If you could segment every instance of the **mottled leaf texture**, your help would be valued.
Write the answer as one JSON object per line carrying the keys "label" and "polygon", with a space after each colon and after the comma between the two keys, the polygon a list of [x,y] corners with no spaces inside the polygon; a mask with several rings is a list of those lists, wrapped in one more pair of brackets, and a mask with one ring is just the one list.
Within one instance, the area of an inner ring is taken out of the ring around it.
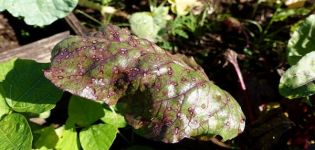
{"label": "mottled leaf texture", "polygon": [[306,54],[310,52],[315,51],[315,14],[313,14],[308,17],[299,28],[298,30],[293,33],[288,43],[288,61],[290,65],[294,65],[295,64]]}
{"label": "mottled leaf texture", "polygon": [[29,126],[27,121],[23,115],[13,113],[6,116],[0,121],[0,142],[1,140],[0,149],[3,150],[31,150],[33,136],[32,135],[31,130]]}
{"label": "mottled leaf texture", "polygon": [[103,101],[109,105],[114,105],[120,100],[118,104],[124,115],[128,123],[135,128],[137,133],[153,140],[158,140],[169,143],[174,143],[186,137],[195,137],[219,135],[225,140],[231,139],[243,131],[245,124],[245,118],[239,105],[230,94],[213,84],[192,58],[188,58],[182,55],[172,55],[147,40],[138,38],[131,35],[127,29],[121,29],[113,25],[109,25],[104,32],[99,32],[87,37],[73,36],[66,39],[55,46],[52,52],[52,59],[51,68],[45,71],[45,76],[49,79],[57,86],[76,95],[94,100]]}
{"label": "mottled leaf texture", "polygon": [[314,82],[315,78],[315,51],[307,54],[299,60],[297,64],[288,69],[282,77],[281,76],[279,87],[280,94],[291,99],[291,98],[295,98],[309,96],[314,94],[315,92],[315,86]]}

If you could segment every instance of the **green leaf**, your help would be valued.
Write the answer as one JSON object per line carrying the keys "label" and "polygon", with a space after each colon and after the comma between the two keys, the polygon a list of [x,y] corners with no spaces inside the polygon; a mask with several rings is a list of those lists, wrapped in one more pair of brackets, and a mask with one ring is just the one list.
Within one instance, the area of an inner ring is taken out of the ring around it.
{"label": "green leaf", "polygon": [[134,13],[131,15],[129,20],[132,32],[138,36],[138,37],[147,39],[148,40],[155,42],[159,38],[158,33],[160,30],[166,26],[167,20],[166,20],[168,13],[168,7],[163,7],[161,6],[156,8],[151,12],[138,12]]}
{"label": "green leaf", "polygon": [[103,122],[114,126],[118,128],[122,128],[126,126],[127,124],[126,120],[124,118],[121,114],[116,113],[114,110],[110,110],[106,108],[102,109],[104,110],[105,114],[101,119]]}
{"label": "green leaf", "polygon": [[48,0],[0,0],[0,11],[6,10],[10,12],[13,16],[17,17],[21,16],[24,17],[24,20],[27,24],[41,26],[48,25],[60,18],[62,18],[68,15],[76,6],[78,2],[78,0],[52,0],[54,1]]}
{"label": "green leaf", "polygon": [[14,61],[15,63],[16,59],[11,59],[11,60],[4,62],[3,61],[0,65],[0,82],[2,82],[5,78],[9,71],[11,71],[14,66]]}
{"label": "green leaf", "polygon": [[74,123],[69,120],[66,123],[65,128],[64,126],[64,131],[62,131],[62,135],[61,136],[57,143],[56,148],[58,150],[79,150],[80,147],[79,144],[77,132],[76,132]]}
{"label": "green leaf", "polygon": [[301,15],[299,16],[306,15],[308,12],[309,14],[310,9],[309,9],[302,7],[303,8],[291,9],[289,8],[277,10],[280,12],[278,13],[274,13],[274,16],[272,16],[274,22],[284,21],[285,20],[289,18],[290,17],[296,16]]}
{"label": "green leaf", "polygon": [[231,139],[243,131],[245,124],[245,117],[239,105],[232,96],[212,83],[208,78],[201,67],[195,62],[193,58],[188,58],[183,55],[172,55],[159,47],[150,41],[133,36],[125,29],[121,29],[115,26],[109,25],[104,32],[95,33],[93,36],[85,37],[75,36],[67,38],[55,46],[52,52],[52,59],[51,68],[45,71],[45,76],[52,81],[55,85],[76,95],[98,101],[102,101],[109,105],[115,105],[119,99],[118,111],[122,113],[126,119],[129,125],[133,126],[139,134],[150,139],[174,143],[184,138],[193,138],[201,136],[210,136],[219,135],[225,140]]}
{"label": "green leaf", "polygon": [[8,113],[9,113],[10,109],[5,100],[5,98],[3,94],[3,86],[1,81],[0,83],[0,119],[1,121],[2,116]]}
{"label": "green leaf", "polygon": [[0,145],[0,149],[5,150],[18,150],[16,149],[30,150],[32,145],[32,139],[33,139],[32,135],[31,130],[25,117],[19,114],[17,114],[13,113],[6,116],[0,121],[0,139],[1,143]]}
{"label": "green leaf", "polygon": [[56,133],[54,128],[52,126],[48,126],[50,127],[43,128],[34,132],[34,147],[40,149],[44,148],[49,149],[53,149],[56,145],[59,139]]}
{"label": "green leaf", "polygon": [[315,92],[315,86],[314,82],[315,78],[315,51],[314,51],[307,54],[299,60],[297,64],[289,68],[280,79],[279,90],[281,95],[291,99],[294,98],[309,96],[314,94]]}
{"label": "green leaf", "polygon": [[168,14],[169,10],[169,8],[168,7],[158,6],[160,7],[153,8],[152,13],[153,18],[155,23],[158,27],[162,28],[166,27]]}
{"label": "green leaf", "polygon": [[138,13],[133,13],[130,17],[129,21],[132,32],[141,38],[143,38],[147,39],[151,41],[156,41],[157,35],[158,37],[158,32],[160,29],[154,22],[154,20],[150,12],[136,12]]}
{"label": "green leaf", "polygon": [[310,52],[315,51],[315,14],[311,15],[310,15],[299,28],[299,29],[294,32],[291,37],[288,43],[288,61],[290,65],[294,65],[295,64],[306,54]]}
{"label": "green leaf", "polygon": [[177,30],[174,30],[174,35],[177,35],[184,38],[188,39],[189,37],[187,33],[183,30],[179,29],[175,29]]}
{"label": "green leaf", "polygon": [[69,119],[76,123],[77,125],[85,127],[88,126],[93,123],[99,119],[103,116],[104,116],[104,112],[101,104],[87,99],[76,96],[72,96],[72,97],[70,100],[68,112],[69,116]]}
{"label": "green leaf", "polygon": [[80,141],[84,150],[108,150],[112,144],[116,137],[116,135],[118,131],[116,127],[106,124],[97,124],[99,125],[94,125],[82,130],[80,133]]}
{"label": "green leaf", "polygon": [[[18,59],[15,60],[13,68],[8,72],[4,81],[0,85],[4,89],[0,91],[2,95],[5,99],[9,107],[18,112],[22,112],[41,113],[49,110],[55,107],[55,103],[59,100],[62,94],[62,91],[58,89],[53,85],[44,77],[43,73],[43,69],[47,68],[49,64],[43,64],[30,60],[26,60]],[[0,68],[2,66],[0,63]]]}
{"label": "green leaf", "polygon": [[10,60],[5,62],[2,62],[0,65],[0,119],[1,121],[1,117],[5,114],[7,114],[10,110],[10,109],[7,104],[5,100],[3,84],[2,82],[5,78],[8,72],[11,71],[14,66],[15,59]]}

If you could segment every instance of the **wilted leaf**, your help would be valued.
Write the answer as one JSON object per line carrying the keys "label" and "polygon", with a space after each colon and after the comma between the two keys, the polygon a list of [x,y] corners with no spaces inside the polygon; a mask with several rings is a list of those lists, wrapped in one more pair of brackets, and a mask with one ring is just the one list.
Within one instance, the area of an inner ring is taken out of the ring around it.
{"label": "wilted leaf", "polygon": [[84,150],[108,150],[116,137],[118,130],[117,128],[111,125],[105,124],[100,124],[96,125],[93,125],[87,128],[82,130],[80,133],[80,143],[81,143]]}
{"label": "wilted leaf", "polygon": [[288,69],[282,77],[281,76],[279,87],[280,94],[291,99],[291,98],[295,98],[313,95],[315,92],[315,86],[314,82],[315,78],[315,51],[307,54],[299,60],[297,64]]}
{"label": "wilted leaf", "polygon": [[69,107],[68,111],[69,119],[80,126],[86,127],[93,123],[99,119],[104,115],[103,109],[101,104],[98,103],[93,101],[89,101],[84,98],[83,98],[76,96],[72,96],[70,100]]}
{"label": "wilted leaf", "polygon": [[52,53],[52,59],[51,68],[45,71],[45,76],[49,79],[57,86],[74,94],[90,99],[102,101],[110,105],[115,105],[120,98],[120,106],[119,110],[123,110],[124,115],[128,123],[136,129],[139,134],[151,139],[174,143],[186,137],[191,137],[221,135],[224,140],[231,139],[243,131],[245,123],[245,119],[240,107],[230,94],[214,85],[208,78],[200,67],[192,58],[188,58],[182,55],[172,55],[158,47],[153,43],[146,40],[131,36],[128,30],[109,25],[104,32],[95,34],[94,36],[84,37],[74,36],[64,40],[55,46]]}
{"label": "wilted leaf", "polygon": [[305,21],[299,28],[299,29],[294,32],[291,37],[288,43],[288,61],[290,65],[294,65],[295,64],[306,54],[310,52],[315,51],[315,14],[311,15],[305,20]]}
{"label": "wilted leaf", "polygon": [[24,20],[27,24],[32,25],[42,26],[51,24],[51,23],[60,18],[62,18],[68,15],[76,6],[79,0],[27,0],[0,0],[0,11],[6,10],[10,12],[13,16],[17,17],[21,16],[24,17]]}
{"label": "wilted leaf", "polygon": [[32,145],[32,139],[33,139],[32,135],[31,130],[25,117],[19,114],[10,114],[4,117],[0,122],[0,142],[1,140],[0,149],[3,150],[18,150],[16,149],[30,150]]}
{"label": "wilted leaf", "polygon": [[41,113],[51,109],[55,107],[55,103],[59,100],[62,94],[62,91],[53,86],[44,76],[43,69],[46,69],[48,66],[48,64],[42,64],[31,60],[27,60],[17,59],[11,69],[6,75],[5,80],[0,84],[1,88],[0,87],[0,92],[5,99],[8,106],[12,108],[14,111],[21,112]]}

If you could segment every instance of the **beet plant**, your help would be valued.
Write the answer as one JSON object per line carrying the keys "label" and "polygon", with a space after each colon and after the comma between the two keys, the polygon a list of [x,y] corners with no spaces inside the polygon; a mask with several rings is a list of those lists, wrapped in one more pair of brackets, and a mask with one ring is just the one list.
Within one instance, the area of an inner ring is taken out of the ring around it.
{"label": "beet plant", "polygon": [[[13,60],[1,65],[3,80],[1,84],[1,111],[2,118],[0,124],[9,124],[5,126],[0,126],[0,130],[5,134],[0,134],[0,139],[4,144],[0,147],[8,150],[12,147],[23,149],[39,148],[72,149],[109,149],[115,138],[119,128],[123,128],[128,124],[134,128],[135,133],[150,139],[167,143],[175,143],[185,138],[206,139],[216,136],[221,136],[224,141],[234,138],[244,130],[245,124],[245,117],[237,101],[227,92],[221,89],[208,79],[202,68],[191,58],[179,54],[173,55],[147,40],[131,35],[129,31],[113,25],[108,25],[103,32],[94,33],[88,36],[71,36],[63,40],[53,48],[50,67],[46,64],[41,64],[27,60]],[[31,129],[26,119],[48,111],[54,108],[62,93],[60,89],[73,93],[68,108],[68,117],[66,123],[56,129],[52,126],[35,128]],[[18,145],[9,144],[13,142]]]}
{"label": "beet plant", "polygon": [[64,40],[55,47],[52,52],[52,61],[50,69],[45,71],[45,76],[57,86],[73,94],[90,99],[103,102],[109,105],[115,105],[119,101],[125,117],[129,124],[135,128],[138,133],[148,138],[174,143],[186,137],[194,137],[210,135],[220,135],[225,140],[231,139],[240,133],[244,128],[245,122],[245,118],[239,105],[227,92],[220,89],[210,81],[202,69],[196,63],[193,59],[180,55],[172,55],[147,40],[130,35],[129,31],[125,29],[120,29],[111,25],[107,27],[105,32],[98,33],[93,36],[84,37],[74,36]]}
{"label": "beet plant", "polygon": [[292,35],[288,43],[288,50],[287,54],[288,62],[291,66],[284,74],[281,78],[280,82],[279,87],[280,94],[290,99],[304,97],[312,96],[315,92],[315,84],[314,86],[315,72],[314,68],[315,64],[315,43],[314,45],[315,37],[315,15],[310,15]]}

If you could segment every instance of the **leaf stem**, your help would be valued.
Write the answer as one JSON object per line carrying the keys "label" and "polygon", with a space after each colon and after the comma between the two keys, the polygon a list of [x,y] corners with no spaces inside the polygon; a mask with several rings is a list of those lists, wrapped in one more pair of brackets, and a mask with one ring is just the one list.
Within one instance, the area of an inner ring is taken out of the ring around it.
{"label": "leaf stem", "polygon": [[252,106],[251,102],[248,97],[248,95],[246,91],[246,86],[244,82],[242,74],[240,70],[240,68],[238,64],[237,57],[237,53],[234,51],[230,49],[229,49],[225,52],[225,56],[228,62],[230,62],[234,68],[235,72],[236,71],[241,87],[242,90],[244,95],[243,95],[245,102],[244,101],[244,106],[247,112],[246,115],[249,121],[248,122],[250,123],[254,121],[255,120],[254,117],[253,111],[251,106]]}
{"label": "leaf stem", "polygon": [[103,26],[103,23],[99,21],[93,17],[80,10],[77,9],[75,12],[76,12],[83,15],[84,16],[89,19],[102,26]]}
{"label": "leaf stem", "polygon": [[244,82],[242,74],[240,70],[240,68],[237,61],[237,53],[234,51],[230,49],[229,49],[225,52],[225,56],[227,60],[228,61],[232,64],[237,74],[238,78],[239,79],[242,90],[244,91],[246,90],[246,86]]}

